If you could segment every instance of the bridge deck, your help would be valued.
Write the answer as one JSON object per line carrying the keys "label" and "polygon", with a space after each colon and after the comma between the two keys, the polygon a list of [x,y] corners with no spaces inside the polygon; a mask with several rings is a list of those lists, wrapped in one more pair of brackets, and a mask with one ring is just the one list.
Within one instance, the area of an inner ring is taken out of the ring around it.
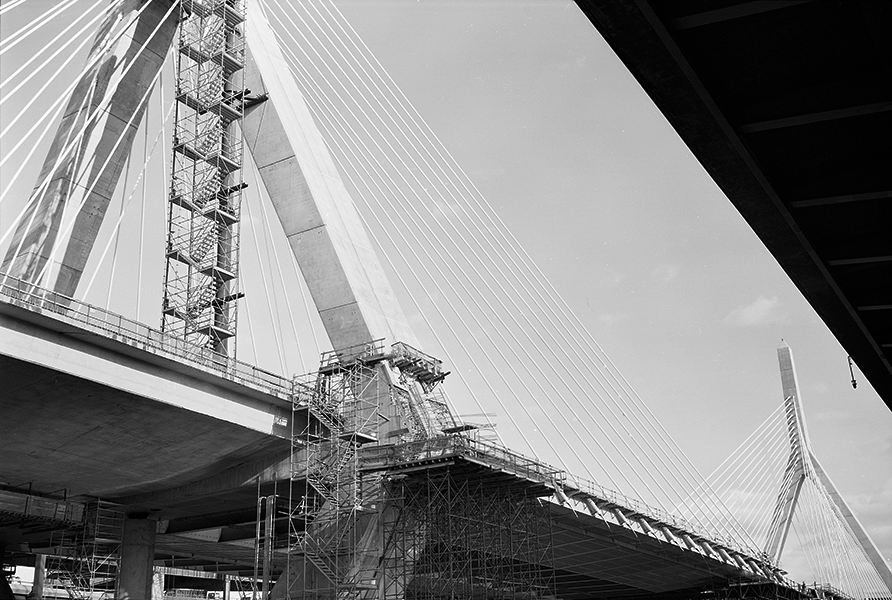
{"label": "bridge deck", "polygon": [[[100,309],[49,293],[27,293],[12,279],[0,286],[0,404],[3,408],[0,429],[0,488],[31,491],[30,498],[51,497],[76,501],[100,498],[127,504],[127,510],[149,512],[165,519],[231,519],[233,513],[255,513],[257,477],[289,456],[292,412],[289,380],[235,361],[207,361],[201,349],[187,348],[182,359],[179,346],[161,332]],[[52,523],[25,528],[5,519],[0,522],[0,542],[10,551],[46,548]],[[294,412],[302,429],[309,412],[305,409]]]}
{"label": "bridge deck", "polygon": [[[660,511],[590,483],[585,485],[560,470],[496,446],[459,436],[447,436],[395,446],[370,446],[362,449],[359,467],[365,471],[386,471],[388,475],[402,475],[424,481],[442,477],[481,478],[494,488],[514,490],[518,497],[537,496],[549,515],[551,529],[539,543],[553,545],[553,559],[545,568],[552,570],[559,597],[568,599],[632,597],[674,594],[683,596],[743,583],[772,583],[771,579],[756,568],[744,568],[733,558],[708,553],[698,545],[689,548],[681,536],[703,540],[691,525],[687,531],[680,528],[678,519],[656,517]],[[583,508],[585,497],[596,503],[595,513]],[[583,487],[602,490],[599,495],[583,491]],[[666,538],[663,529],[670,529],[674,534]],[[711,547],[720,547],[719,543],[710,540]],[[774,577],[769,565],[761,565]],[[641,526],[642,519],[650,525]]]}

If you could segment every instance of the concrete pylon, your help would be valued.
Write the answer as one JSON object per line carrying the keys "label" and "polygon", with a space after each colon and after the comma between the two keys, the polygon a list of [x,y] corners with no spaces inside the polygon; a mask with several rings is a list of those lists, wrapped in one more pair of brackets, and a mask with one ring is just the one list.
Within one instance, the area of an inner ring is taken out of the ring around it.
{"label": "concrete pylon", "polygon": [[790,446],[790,453],[784,475],[783,484],[777,499],[769,531],[766,552],[777,564],[783,551],[788,536],[794,513],[806,475],[806,465],[807,441],[798,392],[798,385],[790,347],[783,342],[777,350],[782,383],[787,430]]}
{"label": "concrete pylon", "polygon": [[[87,63],[93,65],[80,78],[70,98],[23,217],[19,223],[0,269],[7,274],[50,289],[67,296],[73,296],[130,151],[146,105],[143,101],[170,48],[179,15],[170,0],[117,0],[109,10],[95,38]],[[135,22],[132,17],[148,2]]]}
{"label": "concrete pylon", "polygon": [[248,108],[243,119],[244,137],[303,275],[334,349],[357,347],[382,338],[387,346],[398,341],[417,346],[414,333],[409,327],[341,177],[284,58],[260,3],[252,1],[248,8],[248,54],[245,71],[245,86],[255,97],[265,93],[270,100]]}
{"label": "concrete pylon", "polygon": [[[282,53],[260,2],[248,4],[247,32],[248,48],[244,72],[245,86],[254,98],[266,96],[267,100],[247,107],[242,122],[245,144],[252,156],[332,345],[343,365],[366,353],[371,343],[383,340],[381,347],[386,353],[395,341],[417,347],[416,337],[407,321],[351,198]],[[390,390],[397,385],[397,375],[387,359],[377,363],[370,372],[363,372],[354,385],[354,392],[366,408],[357,418],[363,422],[383,420],[378,432],[383,436],[401,428],[401,410]]]}
{"label": "concrete pylon", "polygon": [[892,594],[892,571],[875,544],[840,494],[813,452],[806,427],[791,348],[783,341],[777,350],[784,396],[788,431],[791,447],[791,452],[782,489],[778,497],[770,530],[767,551],[775,562],[779,561],[792,521],[792,516],[796,508],[801,488],[809,471],[814,474],[829,496],[888,589]]}

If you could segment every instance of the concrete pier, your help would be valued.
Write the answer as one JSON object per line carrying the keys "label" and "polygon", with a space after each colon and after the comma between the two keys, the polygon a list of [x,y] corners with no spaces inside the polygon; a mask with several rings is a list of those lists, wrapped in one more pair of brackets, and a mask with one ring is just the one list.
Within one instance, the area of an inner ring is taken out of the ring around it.
{"label": "concrete pier", "polygon": [[127,518],[124,523],[116,596],[116,600],[151,600],[153,587],[153,564],[156,528],[157,522],[141,516]]}

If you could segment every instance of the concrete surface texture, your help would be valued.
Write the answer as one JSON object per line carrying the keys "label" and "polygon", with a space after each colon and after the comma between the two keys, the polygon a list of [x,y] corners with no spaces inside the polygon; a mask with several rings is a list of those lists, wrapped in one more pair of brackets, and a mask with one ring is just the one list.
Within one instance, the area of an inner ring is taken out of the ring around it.
{"label": "concrete surface texture", "polygon": [[334,348],[340,349],[384,338],[387,345],[400,340],[417,347],[415,336],[409,327],[350,197],[287,65],[262,10],[253,2],[249,7],[248,36],[251,41],[245,72],[245,86],[256,96],[266,93],[270,99],[248,109],[243,120],[245,138]]}

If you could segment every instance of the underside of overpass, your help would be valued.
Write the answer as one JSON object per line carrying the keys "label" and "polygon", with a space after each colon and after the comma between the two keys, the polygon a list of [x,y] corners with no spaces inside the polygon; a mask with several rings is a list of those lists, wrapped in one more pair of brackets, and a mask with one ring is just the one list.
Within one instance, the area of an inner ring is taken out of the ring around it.
{"label": "underside of overpass", "polygon": [[198,368],[132,345],[133,338],[116,337],[39,310],[4,302],[0,304],[0,407],[0,542],[7,564],[33,565],[35,553],[52,554],[62,532],[82,527],[89,507],[100,499],[120,515],[148,516],[157,522],[156,555],[159,564],[182,567],[223,563],[246,572],[253,568],[257,494],[273,489],[276,480],[286,476],[291,449],[291,418],[303,429],[308,414],[305,409],[292,411],[291,403],[278,395],[222,377],[211,369]]}
{"label": "underside of overpass", "polygon": [[892,220],[892,37],[892,2],[751,2],[704,0],[649,2],[642,0],[576,0],[578,4],[834,334],[885,402],[892,408],[892,240],[888,225]]}

